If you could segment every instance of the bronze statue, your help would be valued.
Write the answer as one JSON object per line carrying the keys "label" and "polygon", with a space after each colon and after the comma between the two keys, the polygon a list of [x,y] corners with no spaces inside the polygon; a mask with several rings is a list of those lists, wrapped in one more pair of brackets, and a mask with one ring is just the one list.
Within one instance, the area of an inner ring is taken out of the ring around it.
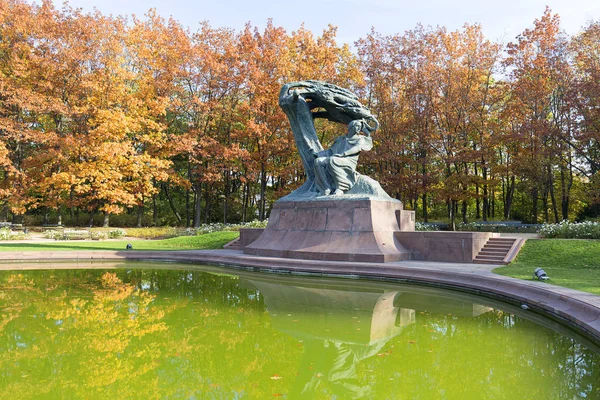
{"label": "bronze statue", "polygon": [[[307,178],[306,183],[289,195],[284,197],[280,201],[293,201],[319,199],[331,194],[345,198],[364,198],[389,200],[390,198],[376,181],[356,172],[358,157],[361,151],[371,150],[373,146],[371,135],[377,130],[379,123],[369,110],[360,103],[355,95],[348,90],[326,82],[310,80],[285,84],[280,91],[279,103],[288,117],[299,153],[302,160]],[[347,135],[336,139],[330,149],[325,150],[320,142],[313,121],[317,118],[325,118],[331,121],[349,125]]]}

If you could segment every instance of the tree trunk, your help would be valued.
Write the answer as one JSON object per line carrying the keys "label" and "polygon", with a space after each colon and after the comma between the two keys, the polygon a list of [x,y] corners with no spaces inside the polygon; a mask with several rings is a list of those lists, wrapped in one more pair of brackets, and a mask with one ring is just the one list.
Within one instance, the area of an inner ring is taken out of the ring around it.
{"label": "tree trunk", "polygon": [[201,195],[202,183],[200,182],[196,182],[195,185],[195,193],[194,200],[195,198],[194,211],[194,226],[195,228],[199,228],[201,224],[201,202],[202,198]]}
{"label": "tree trunk", "polygon": [[[488,220],[489,210],[489,204],[488,187],[487,183],[484,183],[483,188],[483,221],[487,221]],[[487,182],[487,167],[482,167],[482,172],[484,181]]]}
{"label": "tree trunk", "polygon": [[532,223],[537,224],[538,222],[538,188],[539,187],[535,186],[532,189],[532,194],[531,192],[532,200],[532,214],[531,212],[532,218]]}
{"label": "tree trunk", "polygon": [[568,183],[566,183],[564,177],[565,173],[561,167],[561,205],[562,217],[564,221],[569,219],[569,215],[570,192],[573,184],[573,180],[572,157],[569,149],[569,156],[568,154],[569,162],[569,171]]}
{"label": "tree trunk", "polygon": [[549,188],[546,184],[546,188],[544,189],[544,193],[542,197],[542,203],[544,211],[544,221],[545,223],[549,223],[548,198],[549,192]]}
{"label": "tree trunk", "polygon": [[141,205],[139,205],[137,209],[137,217],[136,226],[139,228],[143,227],[142,226],[143,208],[143,204]]}
{"label": "tree trunk", "polygon": [[5,222],[9,221],[8,220],[9,207],[7,205],[3,205],[1,209],[0,210],[0,221]]}
{"label": "tree trunk", "polygon": [[[475,199],[476,205],[476,214],[475,219],[478,220],[481,218],[481,203],[479,195],[480,191],[480,187],[479,183],[476,183],[475,187],[476,191],[476,195]],[[475,163],[474,166],[474,174],[477,178],[478,176],[478,172],[477,163]]]}
{"label": "tree trunk", "polygon": [[182,219],[177,210],[174,204],[170,195],[166,184],[163,184],[162,187],[169,204],[171,209],[173,212],[177,220],[178,224],[182,224]]}
{"label": "tree trunk", "polygon": [[153,222],[153,226],[158,226],[158,211],[157,207],[156,194],[153,194],[152,199],[152,206]]}
{"label": "tree trunk", "polygon": [[455,205],[456,201],[454,200],[450,200],[449,203],[449,208],[450,226],[450,230],[452,231],[456,231],[455,211],[456,209]]}
{"label": "tree trunk", "polygon": [[468,201],[464,200],[462,202],[462,222],[465,224],[469,223],[468,222],[467,217],[467,213],[468,209],[467,202]]}
{"label": "tree trunk", "polygon": [[422,186],[423,192],[422,196],[423,208],[423,218],[424,222],[428,222],[428,215],[427,198],[426,181],[427,163],[425,158],[423,155],[422,160],[421,166],[422,180]]}
{"label": "tree trunk", "polygon": [[422,194],[422,200],[423,206],[422,204],[423,210],[423,218],[424,222],[428,222],[428,215],[427,198],[427,194],[426,192]]}
{"label": "tree trunk", "polygon": [[210,212],[212,204],[211,201],[210,194],[210,190],[211,188],[209,184],[207,187],[206,185],[205,196],[205,207],[204,218],[204,222],[206,225],[209,221]]}
{"label": "tree trunk", "polygon": [[[191,205],[190,196],[191,198],[190,188],[186,189],[186,228],[190,227],[191,225],[192,218]],[[191,167],[188,159],[188,161],[187,178],[189,182],[193,182]]]}
{"label": "tree trunk", "polygon": [[247,219],[247,212],[249,196],[249,185],[247,181],[244,185],[243,192],[243,196],[242,217],[242,222],[248,222]]}
{"label": "tree trunk", "polygon": [[265,199],[266,192],[267,180],[267,176],[264,164],[261,166],[260,179],[260,188],[259,219],[260,221],[264,221],[265,217],[266,217],[265,213],[266,197]]}
{"label": "tree trunk", "polygon": [[489,209],[487,210],[491,210],[491,218],[494,219],[495,219],[495,209],[496,211],[495,204],[495,192],[492,188],[491,193],[491,206],[487,208]]}
{"label": "tree trunk", "polygon": [[227,219],[229,200],[230,190],[229,173],[228,170],[225,174],[224,185],[224,193],[223,214],[223,223],[227,225]]}
{"label": "tree trunk", "polygon": [[75,210],[73,205],[74,201],[74,191],[72,188],[70,191],[70,203],[69,207],[70,211],[71,224],[77,225],[76,224],[74,221],[75,217]]}
{"label": "tree trunk", "polygon": [[62,226],[62,206],[59,206],[57,209],[57,224],[58,226]]}
{"label": "tree trunk", "polygon": [[93,227],[94,223],[94,212],[93,210],[89,212],[89,217],[88,224],[90,228]]}
{"label": "tree trunk", "polygon": [[511,208],[512,206],[514,196],[515,182],[515,176],[513,175],[510,179],[510,183],[509,183],[507,178],[506,198],[504,206],[504,217],[506,220],[510,219]]}
{"label": "tree trunk", "polygon": [[110,219],[110,213],[105,212],[104,214],[103,221],[103,227],[107,228],[109,227]]}
{"label": "tree trunk", "polygon": [[191,216],[190,209],[190,190],[186,188],[185,202],[186,200],[185,213],[185,227],[188,228],[190,227]]}
{"label": "tree trunk", "polygon": [[[549,190],[552,204],[553,210],[554,219],[555,223],[559,223],[559,219],[558,210],[555,193],[554,188],[554,183],[551,176],[550,174],[549,178]],[[549,175],[551,172],[549,169]]]}

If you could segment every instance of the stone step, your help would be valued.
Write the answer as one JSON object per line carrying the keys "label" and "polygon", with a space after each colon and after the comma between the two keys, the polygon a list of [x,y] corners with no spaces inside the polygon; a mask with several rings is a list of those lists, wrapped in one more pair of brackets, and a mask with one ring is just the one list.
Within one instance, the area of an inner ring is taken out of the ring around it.
{"label": "stone step", "polygon": [[474,263],[483,264],[503,264],[503,260],[495,260],[481,259],[475,258],[474,261]]}
{"label": "stone step", "polygon": [[500,255],[485,255],[478,254],[476,258],[474,259],[480,259],[499,260],[503,260],[504,258],[504,256]]}
{"label": "stone step", "polygon": [[512,243],[488,243],[490,242],[486,243],[484,247],[499,247],[504,249],[513,247],[512,246]]}
{"label": "stone step", "polygon": [[503,250],[496,250],[484,248],[479,252],[478,256],[479,255],[486,255],[493,256],[495,255],[504,257],[507,253],[509,251]]}
{"label": "stone step", "polygon": [[485,246],[480,250],[484,250],[501,251],[508,253],[510,250],[510,246],[508,247],[503,247],[489,246]]}

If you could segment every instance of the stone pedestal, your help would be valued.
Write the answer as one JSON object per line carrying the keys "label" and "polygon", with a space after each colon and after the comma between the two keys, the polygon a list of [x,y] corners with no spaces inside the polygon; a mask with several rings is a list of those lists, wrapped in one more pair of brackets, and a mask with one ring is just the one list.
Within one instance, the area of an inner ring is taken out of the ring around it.
{"label": "stone pedestal", "polygon": [[244,248],[244,253],[264,256],[336,261],[383,262],[411,259],[411,253],[401,245],[393,233],[402,230],[398,222],[402,213],[402,203],[398,201],[376,200],[333,200],[276,202],[271,213],[268,225],[259,238]]}

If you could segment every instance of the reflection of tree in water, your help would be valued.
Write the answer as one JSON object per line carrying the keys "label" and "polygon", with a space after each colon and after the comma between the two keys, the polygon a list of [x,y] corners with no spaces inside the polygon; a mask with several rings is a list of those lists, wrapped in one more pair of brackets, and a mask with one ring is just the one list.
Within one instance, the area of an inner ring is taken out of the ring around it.
{"label": "reflection of tree in water", "polygon": [[[389,286],[374,291],[375,284],[322,283],[310,286],[305,281],[279,277],[263,278],[272,288],[262,287],[262,292],[235,276],[175,270],[133,270],[73,271],[0,272],[0,397],[5,398],[61,398],[67,392],[71,398],[270,398],[279,393],[290,398],[443,398],[600,398],[599,357],[586,347],[520,317],[499,311],[487,312],[461,300],[451,307],[452,297],[435,297],[423,290]],[[273,296],[273,288],[288,285],[302,288],[304,298],[291,290],[282,301]],[[333,288],[337,292],[328,306],[322,288]],[[330,311],[308,312],[307,303]],[[398,293],[377,303],[383,293]],[[348,305],[331,312],[338,302]]]}

